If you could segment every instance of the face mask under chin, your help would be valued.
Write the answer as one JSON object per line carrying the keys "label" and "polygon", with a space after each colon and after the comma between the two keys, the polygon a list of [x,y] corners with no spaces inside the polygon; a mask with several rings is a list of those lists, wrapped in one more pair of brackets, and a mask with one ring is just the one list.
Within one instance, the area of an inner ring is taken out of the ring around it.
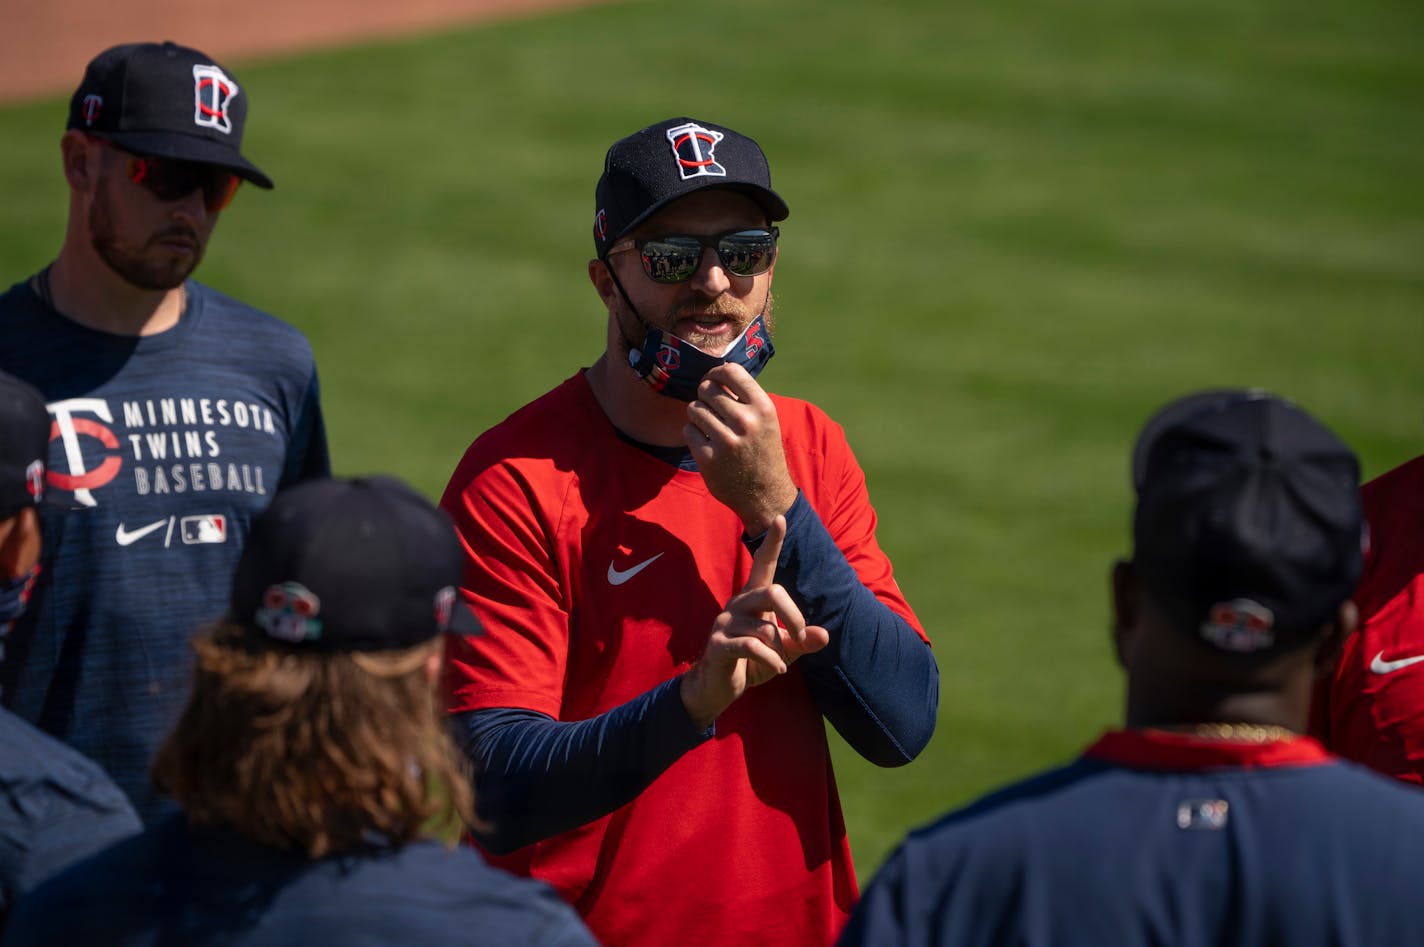
{"label": "face mask under chin", "polygon": [[659,393],[682,402],[695,400],[697,387],[708,371],[721,364],[740,364],[755,378],[775,352],[767,331],[763,314],[758,314],[722,355],[713,355],[678,337],[649,325],[642,347],[629,350],[629,362],[635,373]]}

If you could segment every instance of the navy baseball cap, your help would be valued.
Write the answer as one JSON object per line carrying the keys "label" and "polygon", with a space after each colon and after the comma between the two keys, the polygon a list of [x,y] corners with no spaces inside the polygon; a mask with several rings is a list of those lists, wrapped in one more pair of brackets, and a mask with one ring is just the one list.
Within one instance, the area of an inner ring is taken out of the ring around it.
{"label": "navy baseball cap", "polygon": [[601,260],[616,241],[667,204],[702,189],[716,187],[741,191],[758,203],[772,222],[786,219],[790,212],[784,200],[772,189],[768,162],[760,146],[754,140],[722,126],[679,116],[658,122],[615,142],[607,152],[604,169],[596,187],[596,211],[593,230],[597,255]]}
{"label": "navy baseball cap", "polygon": [[1224,652],[1246,653],[1283,650],[1309,642],[1353,591],[1363,566],[1366,531],[1359,491],[1359,465],[1354,453],[1326,427],[1295,405],[1259,390],[1218,390],[1198,393],[1169,404],[1149,420],[1136,443],[1131,471],[1138,499],[1134,517],[1134,562],[1141,581],[1175,626]]}
{"label": "navy baseball cap", "polygon": [[39,505],[43,497],[51,422],[44,399],[38,390],[27,383],[4,372],[0,372],[0,519],[8,519],[27,506]]}
{"label": "navy baseball cap", "polygon": [[201,51],[167,42],[125,44],[109,48],[92,60],[71,99],[67,129],[79,129],[137,154],[218,165],[263,188],[272,189],[273,181],[240,153],[248,98],[228,72]]}
{"label": "navy baseball cap", "polygon": [[267,638],[305,649],[328,651],[390,650],[414,646],[445,632],[466,635],[481,634],[481,625],[457,593],[464,570],[461,546],[449,517],[401,480],[378,475],[370,478],[308,480],[283,490],[253,525],[233,579],[230,618]]}

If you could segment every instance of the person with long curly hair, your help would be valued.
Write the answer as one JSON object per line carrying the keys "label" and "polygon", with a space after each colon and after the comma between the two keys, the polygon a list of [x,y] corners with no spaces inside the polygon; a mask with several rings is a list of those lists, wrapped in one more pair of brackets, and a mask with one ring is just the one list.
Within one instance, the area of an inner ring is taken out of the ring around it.
{"label": "person with long curly hair", "polygon": [[153,783],[183,809],[57,877],[21,902],[7,933],[13,944],[67,943],[229,945],[513,943],[572,946],[596,943],[576,915],[545,886],[487,866],[474,850],[456,843],[474,822],[474,795],[462,756],[448,737],[438,696],[445,633],[480,634],[479,623],[455,593],[464,563],[450,520],[411,488],[392,478],[310,481],[279,494],[252,530],[235,575],[228,615],[194,639],[196,659],[189,702],[152,763]]}

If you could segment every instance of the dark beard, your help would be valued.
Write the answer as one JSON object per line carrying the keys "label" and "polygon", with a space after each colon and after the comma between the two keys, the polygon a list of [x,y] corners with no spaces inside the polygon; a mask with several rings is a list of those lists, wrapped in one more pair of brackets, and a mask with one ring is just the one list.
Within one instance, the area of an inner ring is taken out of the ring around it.
{"label": "dark beard", "polygon": [[135,287],[146,290],[163,291],[174,289],[182,284],[201,261],[204,247],[198,236],[189,229],[180,225],[173,226],[150,239],[149,244],[173,234],[180,234],[191,238],[197,246],[197,251],[190,262],[171,258],[155,260],[126,252],[119,246],[115,231],[107,178],[99,180],[89,216],[89,224],[92,244],[97,253],[116,274]]}

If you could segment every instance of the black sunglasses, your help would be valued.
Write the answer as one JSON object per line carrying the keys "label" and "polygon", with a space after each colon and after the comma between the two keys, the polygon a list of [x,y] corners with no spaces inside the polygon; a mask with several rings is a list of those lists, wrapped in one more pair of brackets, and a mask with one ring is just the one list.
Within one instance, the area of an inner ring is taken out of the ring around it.
{"label": "black sunglasses", "polygon": [[639,252],[645,273],[655,282],[669,284],[688,280],[697,272],[705,249],[715,249],[722,268],[734,275],[744,277],[759,275],[770,269],[777,255],[778,227],[735,230],[709,236],[671,234],[630,239],[609,249],[608,255],[636,248]]}
{"label": "black sunglasses", "polygon": [[125,158],[125,174],[134,183],[142,186],[161,201],[170,202],[179,200],[201,188],[206,210],[213,215],[226,208],[231,202],[241,182],[240,178],[228,170],[211,164],[135,154],[101,139],[97,139],[117,151]]}

